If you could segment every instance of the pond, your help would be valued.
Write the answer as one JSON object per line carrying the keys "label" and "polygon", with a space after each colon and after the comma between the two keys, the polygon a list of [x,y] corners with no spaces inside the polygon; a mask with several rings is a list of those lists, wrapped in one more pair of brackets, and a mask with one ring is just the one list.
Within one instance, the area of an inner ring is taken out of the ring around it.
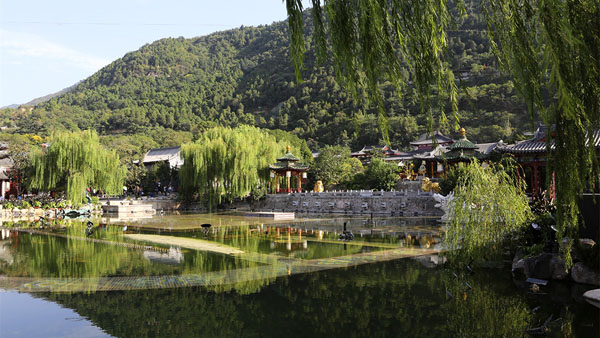
{"label": "pond", "polygon": [[[549,336],[597,337],[600,331],[598,309],[582,301],[581,294],[590,287],[552,281],[538,292],[531,292],[524,283],[512,280],[507,269],[476,269],[473,274],[438,267],[441,230],[435,219],[396,218],[343,218],[321,217],[302,218],[285,222],[232,215],[157,215],[143,220],[93,219],[92,234],[86,237],[87,220],[4,223],[0,254],[0,337],[63,336],[167,337],[310,336],[463,336],[468,337],[523,336],[524,330],[541,325],[551,315]],[[344,242],[337,239],[345,224],[355,235],[354,241]]]}

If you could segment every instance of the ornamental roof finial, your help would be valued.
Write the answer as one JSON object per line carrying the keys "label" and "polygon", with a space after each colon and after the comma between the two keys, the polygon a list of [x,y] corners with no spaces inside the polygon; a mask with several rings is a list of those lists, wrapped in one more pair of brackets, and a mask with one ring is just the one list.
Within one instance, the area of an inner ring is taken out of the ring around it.
{"label": "ornamental roof finial", "polygon": [[466,135],[466,131],[464,127],[463,129],[462,126],[459,130],[459,132],[461,136],[465,136]]}
{"label": "ornamental roof finial", "polygon": [[286,148],[287,152],[289,153],[291,150],[291,146],[288,145]]}

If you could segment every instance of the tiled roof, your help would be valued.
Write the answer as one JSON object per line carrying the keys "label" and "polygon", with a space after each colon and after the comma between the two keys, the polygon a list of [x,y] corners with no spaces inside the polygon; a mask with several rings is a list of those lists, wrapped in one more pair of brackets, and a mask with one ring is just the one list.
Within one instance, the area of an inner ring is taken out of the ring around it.
{"label": "tiled roof", "polygon": [[292,162],[300,161],[300,159],[295,156],[289,151],[287,151],[286,154],[279,158],[277,158],[277,161],[294,161]]}
{"label": "tiled roof", "polygon": [[473,143],[466,138],[466,136],[462,136],[461,138],[451,145],[450,144],[449,149],[450,151],[454,150],[469,149],[478,149],[478,147]]}
{"label": "tiled roof", "polygon": [[[534,138],[520,142],[516,144],[512,145],[508,145],[498,146],[497,149],[500,152],[518,154],[538,154],[546,152],[545,129],[537,128]],[[600,148],[600,129],[594,132],[593,142],[595,148]],[[552,140],[550,146],[553,151],[555,148],[554,140]]]}
{"label": "tiled roof", "polygon": [[416,141],[410,142],[410,144],[416,146],[421,145],[432,144],[434,143],[433,139],[435,136],[436,142],[437,144],[450,143],[454,141],[450,138],[442,134],[437,130],[432,133],[431,134],[430,132],[428,137],[428,133],[423,133]]}
{"label": "tiled roof", "polygon": [[162,161],[169,161],[173,159],[180,160],[180,147],[158,148],[154,148],[149,150],[144,157],[143,163],[150,163]]}
{"label": "tiled roof", "polygon": [[12,167],[13,165],[13,160],[11,158],[7,157],[2,157],[4,158],[0,158],[0,167]]}
{"label": "tiled roof", "polygon": [[377,145],[375,146],[364,146],[361,150],[354,152],[353,152],[349,155],[352,157],[358,157],[363,156],[368,157],[372,156],[374,150],[377,151],[381,152],[385,157],[400,156],[404,153],[397,150],[391,149],[389,146],[385,145]]}
{"label": "tiled roof", "polygon": [[269,164],[269,168],[273,170],[281,170],[285,169],[300,170],[308,170],[310,166],[300,163],[280,162],[278,162],[270,165]]}

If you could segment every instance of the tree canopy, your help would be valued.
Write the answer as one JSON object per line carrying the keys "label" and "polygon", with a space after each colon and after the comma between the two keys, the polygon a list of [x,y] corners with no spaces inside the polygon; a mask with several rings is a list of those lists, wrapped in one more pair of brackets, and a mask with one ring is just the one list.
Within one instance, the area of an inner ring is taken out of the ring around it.
{"label": "tree canopy", "polygon": [[[480,5],[486,18],[488,37],[498,65],[513,77],[515,86],[528,105],[532,120],[535,112],[539,113],[547,124],[555,126],[555,136],[548,138],[548,150],[556,180],[558,236],[576,237],[578,226],[578,196],[589,184],[600,183],[600,173],[596,151],[593,147],[593,135],[600,125],[600,2],[593,0],[570,2],[558,0],[481,0]],[[435,90],[448,99],[447,104],[441,106],[439,117],[442,123],[446,121],[444,106],[456,113],[457,83],[449,67],[450,53],[448,37],[456,22],[472,10],[464,5],[478,4],[462,0],[450,1],[375,1],[313,0],[312,17],[318,54],[323,58],[332,58],[339,79],[354,92],[363,87],[377,100],[381,95],[377,82],[387,80],[399,87],[407,83],[402,75],[405,68],[410,72],[409,79],[414,83],[423,109],[431,109],[430,93]],[[291,38],[290,53],[298,76],[303,66],[304,40],[302,0],[286,0]],[[569,263],[570,240],[566,246],[561,244],[561,250]],[[551,152],[552,137],[556,151]],[[387,131],[385,127],[380,129],[385,136]]]}
{"label": "tree canopy", "polygon": [[449,205],[452,216],[447,226],[445,241],[448,254],[464,262],[470,259],[480,259],[491,253],[498,252],[501,248],[504,240],[519,229],[528,226],[530,211],[528,200],[518,179],[510,177],[501,165],[485,168],[475,160],[461,169],[454,190],[454,197]]}
{"label": "tree canopy", "polygon": [[180,171],[180,180],[183,194],[190,198],[196,193],[207,202],[210,208],[224,200],[230,201],[248,196],[253,189],[265,184],[269,179],[269,164],[275,163],[276,158],[284,154],[286,146],[290,145],[295,149],[301,149],[302,144],[289,144],[283,140],[279,141],[268,132],[249,126],[241,126],[237,128],[216,127],[204,133],[193,143],[183,144],[181,153],[184,163]]}
{"label": "tree canopy", "polygon": [[98,134],[94,131],[88,130],[81,132],[62,132],[52,135],[50,139],[50,146],[43,150],[39,148],[31,153],[31,163],[33,174],[31,178],[30,187],[34,189],[47,190],[56,190],[66,192],[67,198],[76,203],[84,202],[85,196],[85,191],[88,187],[97,189],[109,194],[117,194],[121,193],[127,169],[120,163],[119,157],[114,150],[108,150],[99,143]]}

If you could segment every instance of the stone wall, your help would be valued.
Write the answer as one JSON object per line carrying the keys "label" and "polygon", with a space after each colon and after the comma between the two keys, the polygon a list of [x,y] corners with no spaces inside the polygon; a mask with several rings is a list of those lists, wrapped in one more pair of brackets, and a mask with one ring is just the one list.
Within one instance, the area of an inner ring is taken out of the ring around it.
{"label": "stone wall", "polygon": [[411,185],[408,189],[388,192],[376,191],[337,191],[318,193],[308,192],[304,193],[274,194],[267,195],[265,199],[251,203],[250,208],[255,210],[272,211],[286,211],[300,213],[327,213],[361,215],[371,215],[410,216],[442,216],[443,212],[435,206],[436,202],[433,198],[433,193],[425,192]]}

